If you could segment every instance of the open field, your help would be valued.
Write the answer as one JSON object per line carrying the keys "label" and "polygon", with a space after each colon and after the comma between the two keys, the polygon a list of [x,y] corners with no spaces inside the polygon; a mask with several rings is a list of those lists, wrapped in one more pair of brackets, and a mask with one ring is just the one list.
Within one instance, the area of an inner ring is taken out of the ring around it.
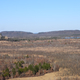
{"label": "open field", "polygon": [[[70,79],[73,80],[77,80],[76,77],[79,77],[80,75],[80,39],[60,39],[54,40],[56,39],[53,39],[49,40],[45,40],[29,41],[22,41],[16,42],[4,41],[0,41],[0,61],[3,61],[3,58],[4,60],[4,63],[3,64],[7,63],[8,59],[10,62],[14,57],[18,56],[16,57],[24,56],[28,54],[29,56],[33,56],[34,54],[34,57],[42,57],[49,60],[50,61],[54,60],[53,61],[51,64],[53,63],[54,64],[58,64],[60,68],[59,71],[46,74],[43,76],[29,78],[31,77],[26,78],[28,79],[17,78],[19,79],[13,79],[16,80],[50,80],[54,79],[55,80],[54,77],[56,78],[57,77],[61,78],[61,80],[62,80],[63,77],[65,77],[74,76],[75,78],[76,79]],[[6,56],[7,54],[9,58],[6,58],[4,59],[4,56]],[[71,78],[73,77],[69,77]],[[60,80],[59,78],[58,80]],[[67,80],[66,78],[65,80]],[[2,65],[2,62],[1,63]]]}
{"label": "open field", "polygon": [[17,78],[9,79],[10,80],[80,80],[80,77],[78,76],[62,76],[57,74],[59,74],[66,73],[64,72],[68,70],[64,69],[64,70],[60,69],[63,71],[49,73],[45,74],[44,76],[32,77],[24,78],[26,77],[21,78]]}

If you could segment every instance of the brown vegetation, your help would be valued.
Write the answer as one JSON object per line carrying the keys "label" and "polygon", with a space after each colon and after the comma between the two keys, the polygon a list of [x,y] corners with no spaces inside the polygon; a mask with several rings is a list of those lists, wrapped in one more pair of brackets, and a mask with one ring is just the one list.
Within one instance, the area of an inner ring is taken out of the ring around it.
{"label": "brown vegetation", "polygon": [[[23,68],[27,66],[27,68],[29,64],[32,64],[37,65],[39,63],[45,63],[43,62],[51,63],[49,64],[53,67],[53,71],[55,71],[59,69],[58,66],[61,68],[62,68],[62,70],[66,68],[67,70],[60,74],[55,74],[58,76],[80,76],[80,62],[79,64],[80,60],[80,39],[60,39],[54,40],[56,39],[50,39],[52,40],[47,40],[27,41],[12,42],[8,41],[0,41],[0,62],[1,66],[0,67],[0,73],[1,75],[3,69],[4,71],[8,66],[10,73],[13,67],[15,67],[14,62],[21,61],[22,59],[25,63],[24,65],[23,63]],[[51,72],[52,69],[47,71],[45,69],[44,72],[40,70],[40,71],[36,73],[36,76],[40,76],[38,75]],[[24,73],[20,75],[20,77],[25,76],[23,75],[31,73],[29,70],[29,72]],[[17,76],[18,78],[19,74],[17,72],[15,77]],[[31,76],[35,76],[33,75],[31,74]],[[13,75],[11,76],[12,78],[13,76]],[[0,76],[1,78],[3,77],[1,76]],[[60,79],[62,80],[62,78]]]}

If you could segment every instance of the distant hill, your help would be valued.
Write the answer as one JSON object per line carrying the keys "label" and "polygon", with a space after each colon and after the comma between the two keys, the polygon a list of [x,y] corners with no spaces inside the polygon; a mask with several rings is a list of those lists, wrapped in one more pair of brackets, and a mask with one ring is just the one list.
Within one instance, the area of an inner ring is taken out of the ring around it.
{"label": "distant hill", "polygon": [[57,37],[61,37],[74,36],[79,36],[80,38],[80,30],[66,30],[62,31],[58,31],[44,32],[39,32],[38,34],[34,34],[30,32],[16,31],[4,31],[0,33],[4,36],[6,36],[12,38],[48,38]]}
{"label": "distant hill", "polygon": [[11,38],[15,38],[13,37],[18,38],[24,38],[34,33],[29,32],[17,31],[4,31],[0,33],[3,35],[1,36],[6,36]]}
{"label": "distant hill", "polygon": [[37,34],[43,35],[44,33],[44,35],[55,36],[67,36],[76,35],[80,35],[80,30],[66,30],[62,31],[57,31],[45,32],[41,32]]}

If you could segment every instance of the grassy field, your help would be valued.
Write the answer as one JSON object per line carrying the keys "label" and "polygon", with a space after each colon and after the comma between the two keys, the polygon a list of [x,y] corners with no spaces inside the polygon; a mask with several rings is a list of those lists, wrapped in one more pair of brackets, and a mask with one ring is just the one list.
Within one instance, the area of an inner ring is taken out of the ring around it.
{"label": "grassy field", "polygon": [[[75,78],[76,79],[69,79],[72,80],[80,80],[80,79],[78,79],[75,77],[79,77],[80,75],[80,39],[60,39],[54,40],[56,39],[52,39],[50,40],[45,40],[29,41],[22,41],[16,42],[4,41],[0,41],[0,60],[3,60],[4,59],[7,64],[8,59],[9,60],[11,60],[11,58],[9,59],[5,58],[5,60],[3,56],[7,55],[11,57],[17,57],[15,56],[19,57],[23,55],[27,55],[25,54],[32,55],[46,58],[50,61],[51,60],[53,60],[53,64],[58,64],[60,68],[61,69],[57,72],[54,72],[46,74],[43,76],[29,78],[29,77],[25,79],[20,79],[18,78],[13,80],[35,80],[33,79],[38,80],[60,80],[61,79],[55,79],[53,78],[58,78],[58,77],[62,79],[61,80],[65,80],[63,79],[61,78],[65,77],[68,77],[73,78],[70,76],[74,76]],[[66,80],[68,79],[64,79]]]}

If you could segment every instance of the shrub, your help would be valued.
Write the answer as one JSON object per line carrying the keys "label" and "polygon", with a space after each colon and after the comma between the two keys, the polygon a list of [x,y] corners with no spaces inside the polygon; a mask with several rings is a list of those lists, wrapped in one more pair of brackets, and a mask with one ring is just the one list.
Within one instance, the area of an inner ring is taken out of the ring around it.
{"label": "shrub", "polygon": [[16,69],[19,69],[19,67],[20,66],[16,65]]}
{"label": "shrub", "polygon": [[24,69],[23,68],[19,68],[18,71],[19,75],[24,72]]}
{"label": "shrub", "polygon": [[12,69],[13,75],[17,74],[16,73],[16,72],[15,68]]}
{"label": "shrub", "polygon": [[2,76],[6,77],[10,77],[9,70],[8,68],[7,68],[3,71]]}
{"label": "shrub", "polygon": [[59,71],[59,66],[57,64],[55,69],[57,70],[55,71]]}
{"label": "shrub", "polygon": [[20,62],[18,63],[19,67],[22,67],[22,63]]}
{"label": "shrub", "polygon": [[27,55],[23,57],[29,58],[29,56]]}
{"label": "shrub", "polygon": [[[37,66],[36,64],[35,66],[30,64],[28,67],[27,69],[27,67],[23,68],[18,68],[21,67],[24,62],[25,61],[21,61],[14,64],[16,64],[16,67],[18,71],[19,75],[24,72],[28,72],[26,71],[30,70],[34,73],[32,74],[36,74],[40,69],[46,69],[47,70],[51,68],[49,63],[45,63],[45,61],[42,65],[40,62]],[[12,71],[15,76],[16,70],[15,72],[15,68],[13,68]]]}
{"label": "shrub", "polygon": [[24,72],[27,72],[28,70],[28,68],[26,66],[24,69]]}
{"label": "shrub", "polygon": [[13,63],[15,64],[17,69],[19,69],[20,66],[21,68],[23,63],[24,65],[24,61],[20,61]]}
{"label": "shrub", "polygon": [[24,64],[24,61],[20,61],[21,64]]}
{"label": "shrub", "polygon": [[34,68],[33,73],[36,74],[39,70],[39,66],[37,65],[35,65]]}
{"label": "shrub", "polygon": [[36,74],[39,70],[39,66],[38,65],[32,66],[34,65],[29,65],[28,68],[30,70],[34,73],[32,74]]}
{"label": "shrub", "polygon": [[28,67],[29,70],[33,71],[34,69],[33,70],[33,65],[30,64]]}
{"label": "shrub", "polygon": [[39,68],[40,70],[42,66],[40,62],[39,64]]}
{"label": "shrub", "polygon": [[4,70],[7,72],[9,72],[9,69],[7,68]]}
{"label": "shrub", "polygon": [[42,69],[46,69],[47,70],[51,68],[49,63],[45,63],[45,61],[42,66],[41,65]]}

